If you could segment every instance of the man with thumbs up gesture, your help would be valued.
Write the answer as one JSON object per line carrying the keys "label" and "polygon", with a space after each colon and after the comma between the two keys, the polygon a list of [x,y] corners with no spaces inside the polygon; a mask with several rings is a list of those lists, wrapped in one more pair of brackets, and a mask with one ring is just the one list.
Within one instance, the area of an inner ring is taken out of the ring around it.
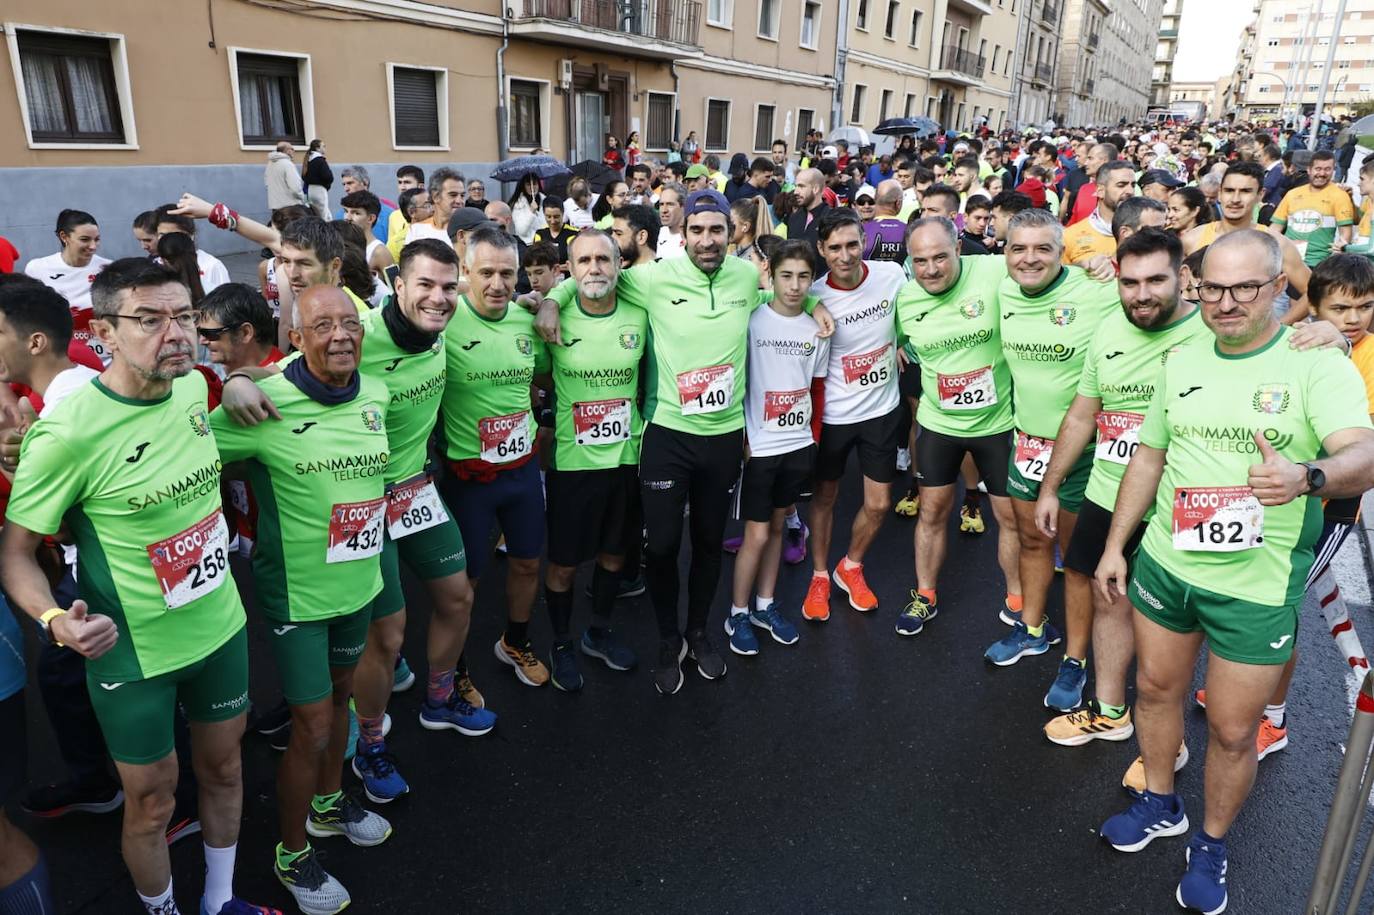
{"label": "man with thumbs up gesture", "polygon": [[[1209,644],[1206,691],[1209,732],[1204,819],[1189,845],[1186,870],[1175,897],[1185,908],[1218,913],[1225,907],[1228,870],[1225,836],[1250,791],[1257,764],[1255,741],[1264,706],[1293,650],[1299,609],[1322,520],[1321,501],[1304,496],[1349,497],[1374,486],[1374,435],[1363,383],[1351,362],[1335,350],[1293,350],[1273,311],[1273,300],[1286,286],[1279,243],[1260,231],[1229,232],[1208,249],[1199,286],[1203,321],[1213,333],[1180,346],[1166,360],[1119,491],[1095,583],[1109,599],[1125,594],[1133,606],[1138,665],[1135,722],[1148,785],[1127,810],[1105,821],[1100,834],[1119,851],[1138,851],[1155,838],[1183,834],[1190,826],[1174,784],[1175,762],[1183,735],[1182,706],[1204,638]],[[1154,510],[1130,572],[1122,549],[1152,505]]]}

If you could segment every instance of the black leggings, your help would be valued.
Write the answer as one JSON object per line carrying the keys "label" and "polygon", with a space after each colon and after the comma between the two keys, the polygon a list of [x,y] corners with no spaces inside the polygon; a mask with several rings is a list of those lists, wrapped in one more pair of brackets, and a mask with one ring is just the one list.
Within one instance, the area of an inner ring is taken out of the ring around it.
{"label": "black leggings", "polygon": [[722,543],[731,502],[730,492],[739,475],[743,452],[743,430],[707,437],[650,425],[645,428],[641,450],[640,483],[646,532],[645,567],[646,583],[663,639],[678,639],[679,556],[682,542],[684,508],[690,507],[689,523],[691,543],[686,632],[705,628],[720,576]]}

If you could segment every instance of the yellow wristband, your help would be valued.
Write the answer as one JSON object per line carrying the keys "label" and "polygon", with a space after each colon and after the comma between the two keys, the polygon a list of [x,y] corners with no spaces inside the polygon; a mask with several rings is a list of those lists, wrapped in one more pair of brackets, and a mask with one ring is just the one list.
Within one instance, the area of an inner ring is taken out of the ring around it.
{"label": "yellow wristband", "polygon": [[52,621],[56,618],[67,613],[67,610],[60,608],[51,608],[43,613],[39,619],[40,622],[52,643],[58,647],[65,647],[61,642],[52,637],[50,626]]}

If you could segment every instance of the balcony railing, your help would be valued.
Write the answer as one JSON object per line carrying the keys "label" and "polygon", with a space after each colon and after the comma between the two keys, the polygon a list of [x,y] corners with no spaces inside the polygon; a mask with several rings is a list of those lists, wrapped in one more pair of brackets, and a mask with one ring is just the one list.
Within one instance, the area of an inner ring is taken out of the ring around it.
{"label": "balcony railing", "polygon": [[1052,65],[1043,63],[1035,65],[1034,72],[1034,80],[1044,83],[1049,83],[1053,76],[1053,70]]}
{"label": "balcony railing", "polygon": [[517,18],[527,19],[542,18],[613,32],[624,33],[686,45],[698,45],[702,6],[701,0],[523,0],[523,8]]}
{"label": "balcony railing", "polygon": [[1059,7],[1057,3],[1050,2],[1050,0],[1045,0],[1042,9],[1041,17],[1043,22],[1054,24],[1058,22],[1059,18]]}
{"label": "balcony railing", "polygon": [[1094,49],[1098,47],[1100,38],[1099,33],[1094,32],[1087,35],[1087,48]]}
{"label": "balcony railing", "polygon": [[944,46],[942,61],[942,69],[954,71],[980,79],[984,74],[986,65],[986,57],[957,46]]}
{"label": "balcony railing", "polygon": [[1087,78],[1083,84],[1083,94],[1089,96],[1093,94],[1094,90],[1095,82],[1093,78]]}

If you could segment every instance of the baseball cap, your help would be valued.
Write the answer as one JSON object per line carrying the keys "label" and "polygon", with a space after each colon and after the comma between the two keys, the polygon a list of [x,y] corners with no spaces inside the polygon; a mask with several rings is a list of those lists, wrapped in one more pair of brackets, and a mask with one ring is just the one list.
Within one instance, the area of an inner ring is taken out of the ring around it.
{"label": "baseball cap", "polygon": [[453,232],[470,230],[490,222],[481,211],[473,207],[464,207],[456,207],[449,221],[448,228],[451,236]]}
{"label": "baseball cap", "polygon": [[821,149],[821,155],[823,158],[834,159],[838,158],[838,151],[835,145],[827,145]]}
{"label": "baseball cap", "polygon": [[1138,184],[1142,189],[1151,184],[1160,184],[1170,189],[1182,187],[1184,183],[1167,170],[1161,169],[1149,169],[1139,179]]}
{"label": "baseball cap", "polygon": [[702,177],[709,177],[710,171],[703,165],[699,163],[690,166],[684,176],[688,179],[694,179]]}
{"label": "baseball cap", "polygon": [[724,196],[714,189],[705,189],[692,192],[688,197],[684,205],[684,218],[698,213],[711,212],[721,213],[728,218],[730,214],[730,205]]}
{"label": "baseball cap", "polygon": [[872,200],[876,199],[876,191],[874,187],[868,184],[864,184],[857,189],[852,198],[857,201],[860,198],[865,196]]}

